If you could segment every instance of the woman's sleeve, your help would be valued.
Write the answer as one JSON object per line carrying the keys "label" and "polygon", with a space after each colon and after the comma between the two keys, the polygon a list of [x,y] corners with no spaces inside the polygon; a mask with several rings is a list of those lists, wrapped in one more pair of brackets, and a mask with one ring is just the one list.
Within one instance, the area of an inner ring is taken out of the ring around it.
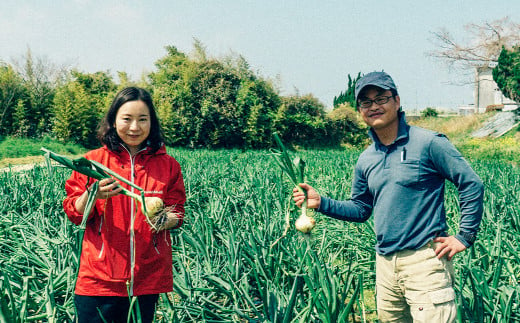
{"label": "woman's sleeve", "polygon": [[173,212],[177,213],[179,217],[178,224],[171,229],[175,229],[179,227],[183,224],[184,215],[185,211],[184,206],[186,199],[185,188],[181,168],[179,163],[175,159],[171,169],[169,183],[167,187],[167,192],[165,198],[165,206],[174,206]]}
{"label": "woman's sleeve", "polygon": [[[87,185],[87,176],[81,174],[75,171],[73,171],[70,178],[65,182],[65,189],[67,195],[63,202],[64,210],[68,217],[70,221],[77,225],[81,223],[83,219],[83,215],[76,210],[75,205],[77,199],[83,194],[86,189]],[[94,216],[95,210],[93,211],[90,216]]]}

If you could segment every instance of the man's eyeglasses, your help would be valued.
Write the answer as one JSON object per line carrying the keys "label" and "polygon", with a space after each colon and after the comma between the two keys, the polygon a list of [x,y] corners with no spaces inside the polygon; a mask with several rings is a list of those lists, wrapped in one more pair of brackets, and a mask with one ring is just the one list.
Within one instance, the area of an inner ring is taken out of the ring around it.
{"label": "man's eyeglasses", "polygon": [[374,102],[375,103],[378,105],[382,105],[387,103],[390,99],[394,97],[394,95],[389,95],[391,96],[379,96],[372,100],[368,99],[366,99],[359,101],[359,104],[360,108],[365,108],[363,109],[370,108]]}

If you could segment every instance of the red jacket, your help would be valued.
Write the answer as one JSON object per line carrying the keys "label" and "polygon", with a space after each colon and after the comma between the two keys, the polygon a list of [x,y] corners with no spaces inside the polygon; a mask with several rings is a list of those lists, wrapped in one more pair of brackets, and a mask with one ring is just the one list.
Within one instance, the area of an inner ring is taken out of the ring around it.
{"label": "red jacket", "polygon": [[[79,295],[102,296],[119,296],[155,294],[173,291],[171,233],[167,230],[156,233],[152,232],[136,202],[128,196],[121,194],[108,199],[98,199],[86,225],[82,247],[79,272],[75,292]],[[141,151],[132,158],[127,150],[123,148],[120,152],[114,152],[105,147],[88,152],[85,156],[88,160],[96,160],[145,190],[145,196],[156,196],[162,198],[166,206],[175,205],[175,212],[184,215],[185,191],[180,165],[175,159],[167,154],[164,146],[152,155],[148,148]],[[77,212],[74,206],[77,198],[85,191],[87,184],[87,177],[74,171],[65,184],[67,196],[63,203],[65,212],[73,223],[80,224],[84,215]],[[123,183],[120,184],[135,192],[136,190]],[[182,225],[182,219],[178,225]]]}

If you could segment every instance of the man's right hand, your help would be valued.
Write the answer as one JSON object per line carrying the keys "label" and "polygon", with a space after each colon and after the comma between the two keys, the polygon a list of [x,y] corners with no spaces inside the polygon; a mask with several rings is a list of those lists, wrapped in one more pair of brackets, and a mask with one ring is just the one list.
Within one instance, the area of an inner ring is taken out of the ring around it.
{"label": "man's right hand", "polygon": [[[320,205],[321,200],[320,196],[313,187],[305,183],[300,183],[299,185],[303,190],[307,192],[307,206],[308,208],[317,209]],[[301,207],[305,199],[305,195],[302,191],[301,193],[297,188],[293,188],[293,199],[295,203],[298,207]]]}

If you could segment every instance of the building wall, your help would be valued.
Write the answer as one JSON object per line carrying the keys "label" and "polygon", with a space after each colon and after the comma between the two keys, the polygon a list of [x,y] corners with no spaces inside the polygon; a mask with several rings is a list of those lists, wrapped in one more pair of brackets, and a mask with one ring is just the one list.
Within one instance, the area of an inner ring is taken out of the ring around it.
{"label": "building wall", "polygon": [[491,105],[505,105],[505,110],[515,109],[517,108],[517,104],[503,95],[493,79],[492,70],[496,65],[490,64],[491,65],[478,67],[476,68],[475,97],[475,105],[477,114],[486,112],[486,108]]}
{"label": "building wall", "polygon": [[482,113],[486,111],[487,106],[496,104],[496,100],[495,93],[497,88],[498,88],[492,77],[492,68],[486,66],[477,68],[475,96],[475,105],[477,109],[477,113]]}

